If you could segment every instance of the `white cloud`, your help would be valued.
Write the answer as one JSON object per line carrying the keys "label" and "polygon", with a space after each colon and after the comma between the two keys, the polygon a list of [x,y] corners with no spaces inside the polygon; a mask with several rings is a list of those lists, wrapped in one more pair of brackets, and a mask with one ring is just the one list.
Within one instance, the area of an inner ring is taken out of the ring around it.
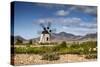
{"label": "white cloud", "polygon": [[79,27],[84,28],[92,29],[97,28],[97,24],[96,24],[93,22],[89,23],[91,22],[85,23],[86,22],[82,23],[79,25]]}
{"label": "white cloud", "polygon": [[[65,25],[75,25],[80,23],[81,21],[81,19],[79,18],[74,17],[72,18],[65,18],[65,23],[64,21]],[[62,21],[63,21],[63,20],[62,19]]]}
{"label": "white cloud", "polygon": [[[69,5],[55,4],[48,4],[44,3],[46,4],[38,3],[37,4],[38,6],[42,6],[49,9],[52,8],[59,9],[56,14],[57,15],[61,16],[65,16],[69,14],[69,11],[72,10],[72,11],[77,10],[91,15],[96,16],[97,16],[97,7],[95,6],[91,6],[77,5]],[[61,8],[68,8],[70,10],[68,11],[66,11],[62,9],[61,11]],[[65,7],[68,6],[70,7]]]}
{"label": "white cloud", "polygon": [[81,6],[77,5],[79,6],[71,6],[69,10],[77,10],[91,15],[96,16],[97,16],[97,7],[95,6],[83,6],[79,5]]}
{"label": "white cloud", "polygon": [[[39,23],[43,22],[42,23],[46,24],[48,21],[52,23],[52,27],[54,22],[55,25],[53,25],[56,26],[58,23],[59,25],[57,26],[61,25],[60,26],[59,28],[58,26],[56,30],[56,32],[60,32],[64,31],[70,33],[76,34],[77,35],[81,35],[79,34],[83,35],[87,33],[93,33],[97,32],[97,22],[95,18],[93,20],[86,22],[80,18],[76,17],[71,17],[73,18],[43,18],[35,20],[35,22]],[[53,27],[55,28],[56,28],[56,27]]]}
{"label": "white cloud", "polygon": [[60,32],[64,31],[68,33],[72,33],[76,35],[85,35],[89,33],[93,33],[97,32],[97,29],[84,28],[75,28],[71,27],[70,29],[70,27],[62,26],[62,28],[60,28],[58,32]]}
{"label": "white cloud", "polygon": [[41,19],[39,19],[38,22],[41,23],[45,23],[45,20]]}
{"label": "white cloud", "polygon": [[76,28],[77,27],[78,28],[91,29],[97,28],[97,24],[96,21],[91,22],[93,21],[87,22],[86,22],[81,19],[76,18],[78,19],[71,18],[73,19],[70,18],[65,20],[68,21],[62,25],[64,25],[64,26],[68,27],[72,28],[70,27]]}
{"label": "white cloud", "polygon": [[65,16],[69,15],[69,11],[61,10],[60,10],[56,12],[56,15],[61,16]]}
{"label": "white cloud", "polygon": [[40,23],[38,24],[42,23],[46,24],[47,22],[51,22],[52,24],[55,23],[57,24],[60,23],[60,25],[65,26],[70,28],[74,27],[72,28],[79,28],[92,29],[97,28],[97,23],[95,19],[95,21],[93,20],[92,22],[92,20],[88,22],[83,21],[81,18],[75,17],[71,17],[73,18],[43,18],[35,20],[35,22]]}

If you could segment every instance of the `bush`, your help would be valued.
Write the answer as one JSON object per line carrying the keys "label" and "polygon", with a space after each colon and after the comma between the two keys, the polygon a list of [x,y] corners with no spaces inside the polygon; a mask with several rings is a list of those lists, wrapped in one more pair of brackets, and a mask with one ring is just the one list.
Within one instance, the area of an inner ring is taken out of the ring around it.
{"label": "bush", "polygon": [[57,46],[52,47],[52,51],[55,52],[59,51],[61,48],[58,44]]}
{"label": "bush", "polygon": [[[95,55],[92,56],[91,54],[97,54],[97,50],[95,51],[92,49],[97,47],[97,43],[95,42],[89,42],[75,43],[70,43],[72,44],[68,43],[70,44],[67,43],[66,45],[66,42],[61,42],[63,43],[52,46],[48,46],[36,47],[31,47],[31,45],[27,45],[26,47],[18,47],[14,48],[14,52],[17,53],[31,53],[36,54],[45,55],[45,54],[49,56],[52,56],[52,52],[53,54],[54,52],[58,54],[74,54],[85,55],[89,55],[85,58],[92,57]],[[70,47],[67,47],[67,44],[70,45]],[[91,52],[90,50],[91,47]],[[55,55],[54,53],[53,55]],[[48,54],[49,53],[51,54]]]}
{"label": "bush", "polygon": [[52,42],[48,43],[50,42],[45,43],[41,43],[43,42],[39,43],[39,45],[57,45],[59,43],[55,42]]}
{"label": "bush", "polygon": [[29,40],[29,44],[32,44],[32,40]]}
{"label": "bush", "polygon": [[42,48],[31,47],[27,46],[27,48],[25,47],[19,47],[15,48],[15,53],[22,54],[26,53],[31,54],[29,53],[40,54],[44,53],[46,52],[40,49]]}
{"label": "bush", "polygon": [[62,48],[66,47],[66,42],[64,40],[60,45],[61,49]]}
{"label": "bush", "polygon": [[97,58],[97,54],[90,54],[85,57],[87,59],[96,59]]}
{"label": "bush", "polygon": [[50,45],[50,43],[40,43],[40,45]]}
{"label": "bush", "polygon": [[24,48],[20,47],[22,48],[19,47],[18,48],[14,48],[14,53],[18,53],[18,54],[22,53],[26,53],[26,51],[27,53],[26,48],[22,47]]}
{"label": "bush", "polygon": [[23,41],[19,39],[17,39],[15,44],[18,45],[23,44]]}
{"label": "bush", "polygon": [[39,48],[34,48],[36,47],[32,48],[34,47],[29,47],[27,50],[28,55],[29,54],[32,53],[37,54],[41,54],[45,52],[43,51]]}
{"label": "bush", "polygon": [[58,54],[54,53],[44,53],[46,54],[42,55],[42,60],[49,60],[47,61],[59,60],[60,58]]}

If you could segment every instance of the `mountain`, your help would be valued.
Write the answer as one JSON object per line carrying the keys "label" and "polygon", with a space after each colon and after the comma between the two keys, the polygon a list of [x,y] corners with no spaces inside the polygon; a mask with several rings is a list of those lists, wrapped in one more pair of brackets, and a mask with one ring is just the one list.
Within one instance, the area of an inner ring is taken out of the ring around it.
{"label": "mountain", "polygon": [[64,32],[59,32],[61,33],[53,33],[51,37],[51,40],[60,41],[66,41],[67,40],[68,41],[73,40],[77,40],[75,39],[82,37],[80,36],[76,36],[76,35]]}
{"label": "mountain", "polygon": [[20,36],[11,36],[14,37],[14,42],[18,40],[25,41],[27,40]]}
{"label": "mountain", "polygon": [[54,34],[55,36],[60,37],[70,37],[68,38],[73,37],[76,35],[74,35],[69,33],[63,32],[61,32],[57,34]]}
{"label": "mountain", "polygon": [[[57,41],[55,42],[62,41],[76,41],[89,40],[96,40],[97,38],[97,33],[93,33],[87,34],[83,36],[79,36],[69,33],[63,32],[59,32],[61,33],[53,33],[51,36],[51,41]],[[30,41],[28,40],[27,40],[20,36],[14,36],[14,41],[16,41],[18,39],[22,41]],[[35,38],[31,39],[32,40],[35,42],[39,41],[40,37]]]}
{"label": "mountain", "polygon": [[94,40],[92,39],[97,39],[97,33],[89,33],[91,34],[86,34],[86,35],[80,38],[80,40],[87,40],[85,39],[89,40],[88,39]]}
{"label": "mountain", "polygon": [[69,33],[63,32],[59,32],[61,33],[53,33],[51,37],[51,40],[54,41],[75,41],[88,40],[96,40],[97,38],[97,33],[93,33],[87,34],[83,36],[79,36]]}

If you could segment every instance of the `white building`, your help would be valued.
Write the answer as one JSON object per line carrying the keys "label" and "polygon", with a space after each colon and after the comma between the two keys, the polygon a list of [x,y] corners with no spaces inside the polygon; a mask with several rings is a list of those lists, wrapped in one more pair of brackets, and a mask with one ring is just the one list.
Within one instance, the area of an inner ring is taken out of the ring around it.
{"label": "white building", "polygon": [[46,31],[42,31],[40,38],[39,44],[40,43],[46,43],[50,42],[50,36],[49,32],[45,30]]}

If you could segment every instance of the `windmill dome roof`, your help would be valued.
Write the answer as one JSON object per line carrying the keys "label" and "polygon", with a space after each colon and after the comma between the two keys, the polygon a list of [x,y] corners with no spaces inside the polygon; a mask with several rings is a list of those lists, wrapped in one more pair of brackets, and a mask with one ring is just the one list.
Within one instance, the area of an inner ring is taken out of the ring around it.
{"label": "windmill dome roof", "polygon": [[46,31],[42,31],[42,34],[49,34],[49,32],[45,30]]}

